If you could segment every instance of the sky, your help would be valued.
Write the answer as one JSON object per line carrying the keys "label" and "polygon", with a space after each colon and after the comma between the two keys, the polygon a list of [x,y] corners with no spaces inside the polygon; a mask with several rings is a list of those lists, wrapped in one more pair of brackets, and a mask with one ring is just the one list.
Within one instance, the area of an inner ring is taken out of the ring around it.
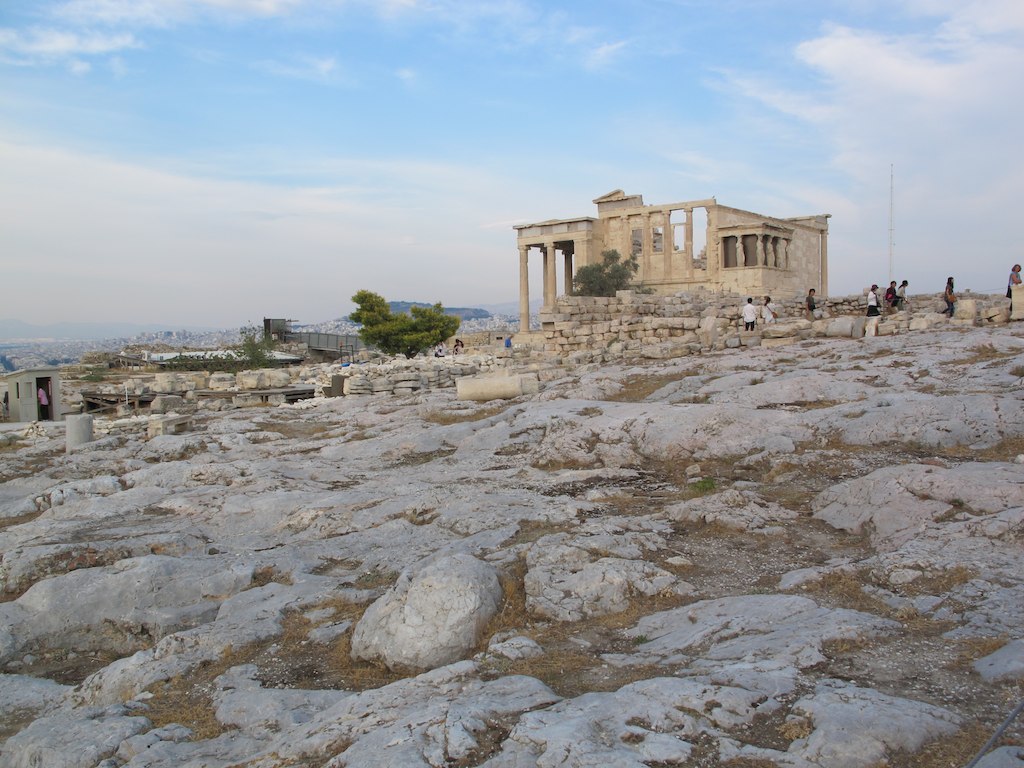
{"label": "sky", "polygon": [[[576,2],[483,0],[0,0],[0,316],[32,322],[119,321],[230,328],[274,316],[315,323],[348,314],[353,293],[364,288],[389,298],[474,307],[518,299],[518,255],[513,224],[597,214],[591,200],[618,188],[654,204],[716,197],[723,204],[781,218],[830,213],[829,293],[842,296],[890,279],[890,242],[896,280],[909,279],[911,293],[939,291],[950,274],[961,289],[1001,293],[1011,264],[1024,261],[1024,237],[1015,231],[1024,198],[1024,3],[1019,0],[715,0],[591,0]],[[531,264],[532,298],[540,297],[540,265]]]}

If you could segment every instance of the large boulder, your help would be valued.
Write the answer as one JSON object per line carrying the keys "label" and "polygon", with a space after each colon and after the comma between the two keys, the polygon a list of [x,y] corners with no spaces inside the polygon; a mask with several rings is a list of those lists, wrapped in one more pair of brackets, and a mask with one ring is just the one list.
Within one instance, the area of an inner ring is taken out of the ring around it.
{"label": "large boulder", "polygon": [[354,659],[379,660],[391,668],[431,669],[457,660],[468,654],[476,645],[485,626],[497,611],[502,599],[502,589],[495,568],[467,554],[456,554],[439,558],[421,569],[404,571],[394,586],[368,608],[356,626],[351,641],[351,654]]}

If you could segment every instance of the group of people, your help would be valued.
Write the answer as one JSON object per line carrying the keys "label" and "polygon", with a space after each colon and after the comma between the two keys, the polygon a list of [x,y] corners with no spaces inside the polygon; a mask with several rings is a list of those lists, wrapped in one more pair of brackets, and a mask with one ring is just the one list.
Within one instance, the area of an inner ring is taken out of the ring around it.
{"label": "group of people", "polygon": [[753,297],[748,297],[747,302],[743,307],[742,313],[744,322],[744,327],[746,331],[751,331],[755,329],[758,317],[760,316],[764,324],[770,324],[775,323],[778,317],[778,308],[772,301],[771,296],[765,296],[763,305],[758,306],[753,304]]}
{"label": "group of people", "polygon": [[[434,357],[443,357],[447,356],[447,348],[444,342],[440,341],[434,348]],[[456,338],[452,350],[452,355],[457,355],[463,352],[464,348],[464,344],[461,339]]]}
{"label": "group of people", "polygon": [[[898,287],[896,281],[892,280],[883,295],[882,301],[888,312],[902,311],[906,306],[908,300],[905,294],[910,283],[905,279]],[[884,305],[879,301],[878,292],[880,287],[876,284],[872,284],[867,297],[867,316],[877,316],[881,314],[880,307]]]}

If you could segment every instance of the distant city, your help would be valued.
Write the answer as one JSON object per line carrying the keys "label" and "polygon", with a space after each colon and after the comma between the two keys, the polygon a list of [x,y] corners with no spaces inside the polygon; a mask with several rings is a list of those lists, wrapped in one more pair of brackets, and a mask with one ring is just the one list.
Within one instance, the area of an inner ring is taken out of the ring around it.
{"label": "distant city", "polygon": [[[89,353],[117,353],[127,348],[152,350],[191,349],[216,349],[240,343],[239,328],[217,329],[146,330],[117,334],[118,330],[137,329],[144,326],[87,324],[63,324],[59,326],[33,326],[18,321],[0,320],[0,370],[9,371],[46,365],[78,364]],[[459,331],[470,332],[518,328],[518,314],[497,314],[481,308],[446,308],[447,312],[463,319]],[[345,334],[357,333],[360,326],[349,321],[346,317],[318,323],[291,322],[291,328],[296,331]],[[428,305],[421,302],[390,302],[393,312],[407,311],[413,304]],[[106,326],[115,332],[108,337],[96,337]]]}

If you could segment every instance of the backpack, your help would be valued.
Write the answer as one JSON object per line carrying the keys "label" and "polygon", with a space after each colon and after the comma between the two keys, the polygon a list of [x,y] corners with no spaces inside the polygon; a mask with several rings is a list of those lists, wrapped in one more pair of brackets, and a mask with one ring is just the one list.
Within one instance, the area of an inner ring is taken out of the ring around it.
{"label": "backpack", "polygon": [[890,286],[886,291],[884,295],[885,301],[890,304],[894,302],[896,298],[896,290]]}

